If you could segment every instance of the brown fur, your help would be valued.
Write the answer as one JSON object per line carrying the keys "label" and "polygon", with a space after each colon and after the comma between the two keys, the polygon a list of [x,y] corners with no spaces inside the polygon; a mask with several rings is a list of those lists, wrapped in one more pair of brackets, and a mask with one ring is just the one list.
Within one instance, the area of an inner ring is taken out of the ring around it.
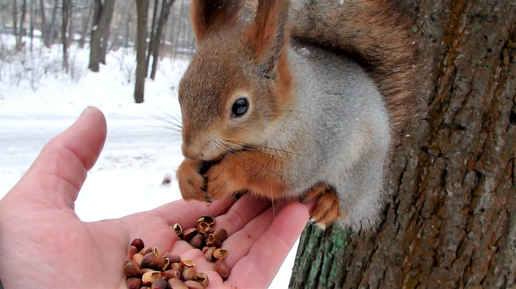
{"label": "brown fur", "polygon": [[198,42],[202,40],[211,32],[216,33],[219,31],[224,29],[230,25],[234,25],[236,21],[242,5],[242,1],[234,0],[205,0],[201,1],[191,1],[191,7],[190,14],[192,22],[194,33]]}
{"label": "brown fur", "polygon": [[396,0],[345,0],[342,5],[336,0],[328,3],[328,1],[321,2],[314,0],[306,8],[294,11],[290,17],[291,31],[291,36],[345,53],[368,69],[384,97],[391,121],[391,127],[396,134],[415,113],[418,70],[415,45],[411,44],[416,40],[410,37],[410,31],[408,27],[410,12]]}

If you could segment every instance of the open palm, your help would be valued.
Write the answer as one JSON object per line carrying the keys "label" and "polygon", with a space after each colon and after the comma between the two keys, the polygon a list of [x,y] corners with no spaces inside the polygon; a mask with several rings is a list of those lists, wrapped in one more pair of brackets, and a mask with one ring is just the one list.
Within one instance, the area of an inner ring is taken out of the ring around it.
{"label": "open palm", "polygon": [[[122,265],[128,254],[128,247],[133,238],[142,238],[147,246],[159,247],[162,252],[171,252],[196,261],[196,270],[207,274],[210,280],[210,288],[265,288],[269,285],[308,219],[308,209],[299,203],[280,203],[269,209],[270,202],[260,201],[247,194],[237,201],[222,201],[207,205],[201,202],[176,201],[148,212],[140,213],[118,219],[87,223],[80,221],[74,211],[74,203],[87,174],[96,161],[102,149],[106,135],[106,125],[104,117],[98,109],[88,108],[73,126],[49,142],[26,174],[19,182],[0,202],[0,278],[6,288],[126,288]],[[232,271],[231,276],[224,282],[213,269],[213,264],[206,261],[201,251],[180,240],[169,226],[177,222],[185,228],[193,227],[200,215],[217,215],[215,228],[225,228],[230,236],[222,245],[231,252],[225,260]]]}

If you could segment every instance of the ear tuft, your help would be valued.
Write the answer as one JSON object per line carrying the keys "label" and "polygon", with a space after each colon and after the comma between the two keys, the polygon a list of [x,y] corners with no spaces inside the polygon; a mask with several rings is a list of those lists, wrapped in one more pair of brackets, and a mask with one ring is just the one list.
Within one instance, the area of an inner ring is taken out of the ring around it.
{"label": "ear tuft", "polygon": [[238,13],[244,1],[232,0],[193,0],[191,3],[190,15],[193,27],[194,33],[198,42],[203,40],[209,32],[214,30],[221,31],[223,27],[233,24],[238,20]]}
{"label": "ear tuft", "polygon": [[259,0],[254,22],[250,27],[249,32],[249,41],[252,47],[251,48],[260,62],[266,74],[271,73],[274,69],[281,54],[288,42],[288,33],[287,26],[288,18],[289,0]]}

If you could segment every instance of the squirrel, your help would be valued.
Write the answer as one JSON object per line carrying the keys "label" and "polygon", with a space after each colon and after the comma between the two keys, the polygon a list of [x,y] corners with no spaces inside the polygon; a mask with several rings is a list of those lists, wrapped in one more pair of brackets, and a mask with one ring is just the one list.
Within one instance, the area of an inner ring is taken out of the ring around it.
{"label": "squirrel", "polygon": [[403,12],[392,0],[252,0],[192,0],[190,15],[198,49],[179,85],[178,95],[182,116],[182,151],[185,158],[177,170],[177,180],[184,200],[210,201],[226,198],[240,192],[248,192],[274,200],[294,197],[306,202],[316,202],[310,218],[322,228],[334,222],[356,231],[374,229],[386,199],[383,180],[390,149],[402,127],[412,115],[414,83],[415,51],[406,28]]}

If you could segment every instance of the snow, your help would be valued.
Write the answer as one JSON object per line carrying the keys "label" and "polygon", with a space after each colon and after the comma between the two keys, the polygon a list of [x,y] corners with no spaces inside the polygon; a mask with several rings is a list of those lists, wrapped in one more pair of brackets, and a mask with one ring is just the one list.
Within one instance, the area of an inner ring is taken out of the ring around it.
{"label": "snow", "polygon": [[[70,48],[70,74],[65,74],[61,68],[61,46],[56,46],[51,49],[42,48],[39,39],[34,39],[36,49],[32,53],[27,51],[16,54],[0,49],[0,199],[4,196],[23,175],[48,141],[71,125],[87,106],[95,106],[102,110],[107,119],[108,131],[107,140],[99,160],[90,172],[75,204],[77,214],[82,221],[90,221],[121,217],[134,213],[151,209],[181,198],[174,176],[178,166],[183,159],[180,148],[181,140],[179,132],[173,129],[180,117],[179,105],[177,99],[177,85],[188,64],[186,60],[163,59],[160,63],[156,81],[147,80],[145,91],[145,104],[134,104],[133,97],[135,56],[132,50],[118,50],[107,55],[107,65],[103,66],[98,74],[87,70],[89,51],[77,49],[73,44]],[[287,288],[297,248],[296,243],[270,288]],[[14,47],[14,38],[0,33],[0,47]],[[172,184],[162,185],[163,177],[172,177]]]}

